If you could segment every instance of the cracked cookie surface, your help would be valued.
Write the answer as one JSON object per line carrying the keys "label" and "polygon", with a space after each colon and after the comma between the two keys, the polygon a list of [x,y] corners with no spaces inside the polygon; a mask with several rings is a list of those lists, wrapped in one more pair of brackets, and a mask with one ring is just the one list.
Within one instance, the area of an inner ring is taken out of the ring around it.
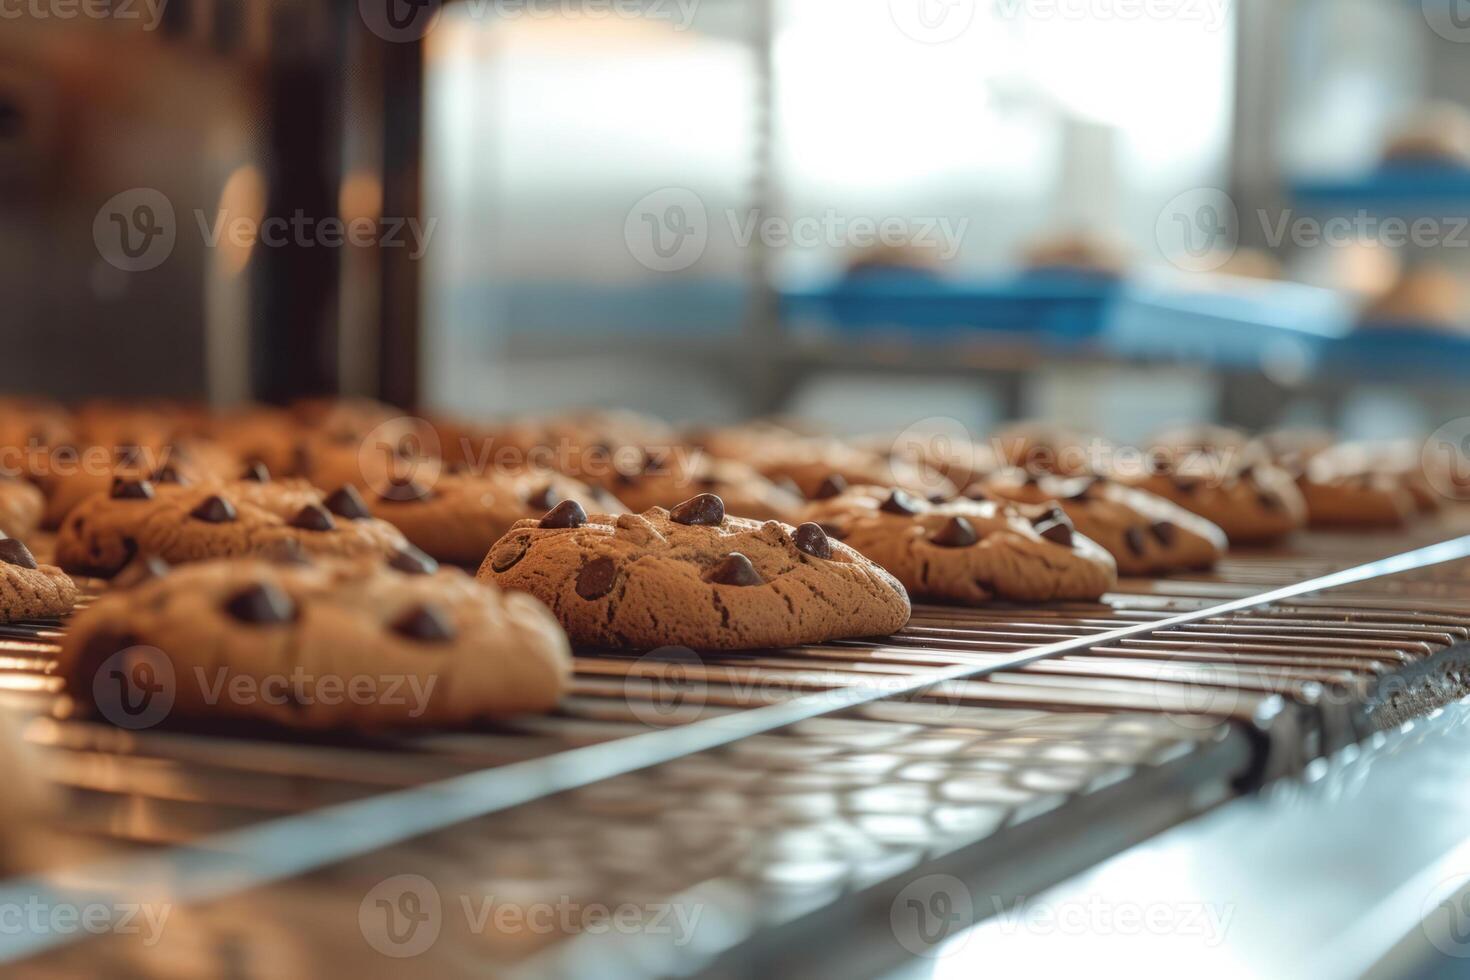
{"label": "cracked cookie surface", "polygon": [[480,580],[531,593],[548,605],[576,644],[635,649],[677,645],[700,649],[744,649],[814,643],[845,637],[887,635],[903,627],[910,615],[909,600],[898,580],[813,525],[791,526],[727,516],[720,497],[703,493],[669,510],[653,508],[640,515],[587,515],[570,503],[559,506],[539,521],[520,521],[490,552],[479,572]]}
{"label": "cracked cookie surface", "polygon": [[976,499],[999,499],[1023,506],[1023,514],[1055,504],[1061,508],[1079,533],[1104,547],[1113,557],[1121,574],[1141,576],[1212,567],[1229,546],[1223,531],[1205,519],[1161,497],[1102,478],[1068,478],[1030,476],[1010,470],[985,479],[967,489],[966,495]]}
{"label": "cracked cookie surface", "polygon": [[257,719],[301,729],[428,727],[470,724],[481,718],[550,710],[567,688],[571,663],[566,636],[544,607],[531,597],[487,587],[457,569],[438,568],[422,557],[416,573],[408,573],[376,560],[275,563],[257,560],[204,562],[167,571],[160,577],[101,597],[75,618],[62,647],[59,668],[73,697],[115,721],[105,702],[108,680],[98,678],[104,664],[128,677],[134,667],[146,664],[157,683],[167,683],[166,717],[198,719]]}
{"label": "cracked cookie surface", "polygon": [[1075,532],[1063,514],[1034,524],[1012,507],[992,501],[957,499],[937,504],[885,487],[859,486],[809,506],[804,514],[898,577],[912,595],[919,599],[976,604],[1001,599],[1024,601],[1094,601],[1116,583],[1116,569],[1112,558],[1101,546]]}
{"label": "cracked cookie surface", "polygon": [[223,483],[184,484],[118,480],[109,493],[94,495],[70,512],[57,537],[57,560],[67,571],[107,578],[117,573],[136,556],[155,556],[171,563],[271,554],[293,550],[312,555],[349,557],[387,555],[408,543],[395,527],[370,516],[358,497],[352,506],[341,506],[339,494],[323,495],[301,481],[262,482],[246,480]]}

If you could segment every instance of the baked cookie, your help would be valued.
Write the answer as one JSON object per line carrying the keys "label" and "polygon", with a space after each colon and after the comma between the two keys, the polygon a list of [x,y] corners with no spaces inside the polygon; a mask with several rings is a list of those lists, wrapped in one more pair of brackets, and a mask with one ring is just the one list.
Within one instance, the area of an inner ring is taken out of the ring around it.
{"label": "baked cookie", "polygon": [[61,567],[78,574],[110,578],[138,555],[159,557],[171,563],[296,551],[311,555],[348,557],[389,555],[408,545],[402,534],[391,525],[373,518],[353,491],[322,497],[296,483],[277,484],[248,481],[192,484],[118,480],[109,493],[94,496],[72,511],[58,534],[57,553]]}
{"label": "baked cookie", "polygon": [[600,484],[631,510],[640,513],[654,507],[672,508],[695,493],[713,493],[723,500],[730,515],[759,521],[772,520],[793,523],[805,501],[796,486],[787,480],[779,483],[768,479],[752,467],[733,460],[718,459],[697,451],[644,454],[633,472],[617,470]]}
{"label": "baked cookie", "polygon": [[39,563],[25,545],[17,539],[0,537],[0,622],[61,617],[70,611],[76,603],[78,592],[74,582],[58,567]]}
{"label": "baked cookie", "polygon": [[1021,505],[1023,516],[1042,516],[1058,505],[1079,533],[1103,546],[1113,557],[1121,575],[1146,576],[1212,567],[1229,546],[1224,532],[1215,525],[1161,497],[1102,478],[1090,477],[1069,478],[1035,477],[1012,469],[970,486],[965,495],[973,499],[997,499]]}
{"label": "baked cookie", "polygon": [[1267,544],[1280,540],[1306,523],[1306,504],[1291,475],[1285,470],[1268,463],[1256,463],[1234,470],[1225,458],[1204,454],[1194,458],[1194,462],[1177,469],[1166,462],[1154,461],[1153,472],[1128,471],[1115,474],[1120,482],[1166,498],[1181,507],[1204,518],[1224,531],[1231,545]]}
{"label": "baked cookie", "polygon": [[1120,278],[1126,273],[1132,259],[1127,247],[1114,237],[1087,231],[1059,232],[1033,242],[1025,247],[1022,257],[1025,268],[1032,271],[1047,272],[1067,272],[1109,279]]}
{"label": "baked cookie", "polygon": [[530,592],[548,605],[576,644],[638,649],[677,645],[701,649],[744,649],[816,643],[846,637],[892,634],[909,620],[908,596],[894,578],[845,545],[832,541],[817,525],[790,526],[726,516],[722,499],[703,493],[669,510],[653,508],[641,515],[591,515],[571,501],[560,504],[539,521],[521,521],[489,552],[478,578],[505,588]]}
{"label": "baked cookie", "polygon": [[49,529],[58,528],[73,508],[88,498],[108,491],[116,479],[147,480],[155,482],[203,482],[235,479],[243,471],[240,462],[225,449],[208,441],[190,439],[159,445],[121,444],[116,445],[96,444],[57,447],[51,451],[44,465],[44,471],[34,479],[47,499],[42,525]]}
{"label": "baked cookie", "polygon": [[125,680],[143,667],[172,694],[156,719],[257,719],[301,730],[460,726],[491,717],[551,709],[567,687],[571,665],[567,638],[543,606],[530,597],[487,588],[459,570],[438,568],[426,557],[410,572],[376,561],[277,563],[258,561],[205,562],[177,569],[125,591],[106,594],[75,617],[62,648],[58,667],[74,699],[116,722],[115,697],[101,669]]}
{"label": "baked cookie", "polygon": [[31,536],[40,526],[45,506],[45,499],[40,490],[32,484],[12,476],[0,474],[0,535],[23,539]]}
{"label": "baked cookie", "polygon": [[1099,545],[1076,533],[1066,515],[1058,510],[1030,521],[1015,509],[1002,503],[961,498],[934,504],[897,489],[861,485],[809,506],[803,515],[895,575],[917,599],[978,604],[999,598],[1019,601],[1096,600],[1117,582],[1113,559]]}
{"label": "baked cookie", "polygon": [[491,547],[518,521],[537,518],[565,500],[573,500],[585,509],[621,513],[626,509],[616,500],[567,477],[552,473],[490,471],[483,474],[444,474],[430,487],[414,485],[402,486],[390,498],[369,493],[367,505],[373,515],[398,527],[410,542],[439,560],[478,567]]}
{"label": "baked cookie", "polygon": [[807,499],[818,498],[829,492],[834,481],[843,485],[882,484],[896,486],[921,496],[950,495],[957,492],[954,484],[940,473],[917,460],[864,450],[836,439],[806,437],[792,440],[774,441],[753,447],[743,460],[772,481],[790,480]]}

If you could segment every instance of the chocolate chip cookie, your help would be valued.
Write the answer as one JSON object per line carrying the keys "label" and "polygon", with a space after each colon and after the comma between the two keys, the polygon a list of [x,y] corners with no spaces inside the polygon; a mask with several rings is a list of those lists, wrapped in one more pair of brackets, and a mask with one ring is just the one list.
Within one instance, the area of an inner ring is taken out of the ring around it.
{"label": "chocolate chip cookie", "polygon": [[957,492],[954,484],[940,473],[917,460],[864,450],[835,439],[807,437],[754,444],[743,460],[773,481],[791,481],[807,499],[819,498],[836,481],[849,485],[874,485],[895,486],[923,496],[939,494],[948,495]]}
{"label": "chocolate chip cookie", "polygon": [[1284,470],[1268,463],[1256,463],[1234,470],[1225,458],[1205,454],[1196,458],[1197,464],[1176,469],[1165,466],[1162,472],[1127,472],[1116,475],[1125,484],[1161,496],[1220,527],[1232,545],[1258,545],[1279,541],[1306,523],[1306,504],[1291,475]]}
{"label": "chocolate chip cookie", "polygon": [[776,482],[768,479],[752,467],[739,461],[718,459],[697,451],[692,453],[644,453],[632,471],[615,470],[612,476],[599,482],[630,509],[640,513],[654,507],[671,508],[696,493],[713,493],[723,500],[730,515],[760,521],[771,520],[793,522],[804,503],[801,493],[791,481]]}
{"label": "chocolate chip cookie", "polygon": [[1068,517],[1059,511],[1031,522],[1014,508],[997,502],[961,498],[941,503],[927,502],[900,489],[860,486],[809,506],[803,515],[894,574],[917,599],[977,604],[1000,598],[1020,601],[1095,600],[1116,583],[1116,568],[1112,559],[1100,546],[1075,532]]}
{"label": "chocolate chip cookie", "polygon": [[40,563],[22,542],[14,538],[0,537],[0,622],[60,617],[70,611],[76,603],[78,593],[75,583],[58,567]]}
{"label": "chocolate chip cookie", "polygon": [[[160,697],[151,724],[168,719],[254,719],[303,730],[461,726],[485,718],[551,709],[565,690],[570,674],[569,647],[564,633],[542,605],[527,595],[505,593],[426,560],[419,570],[407,573],[380,561],[267,562],[258,560],[205,562],[180,568],[131,589],[102,596],[72,621],[58,664],[72,698],[119,724],[117,683],[129,684],[140,671]],[[134,704],[142,692],[124,692]]]}
{"label": "chocolate chip cookie", "polygon": [[588,510],[622,513],[626,508],[609,495],[596,492],[579,482],[554,473],[488,471],[482,474],[444,474],[430,486],[412,484],[400,485],[391,497],[367,494],[371,514],[398,527],[413,544],[439,560],[478,567],[489,550],[516,522],[539,517],[567,499]]}
{"label": "chocolate chip cookie", "polygon": [[94,496],[73,510],[58,534],[57,555],[62,567],[75,573],[110,578],[137,555],[158,557],[175,564],[211,558],[271,554],[290,548],[310,555],[359,556],[390,554],[408,544],[398,529],[367,514],[358,497],[357,506],[343,506],[341,496],[322,496],[294,481],[281,484],[245,480],[226,483],[184,484],[118,479],[108,493]]}
{"label": "chocolate chip cookie", "polygon": [[521,521],[489,552],[478,578],[505,588],[530,592],[548,605],[576,644],[635,649],[677,645],[701,649],[744,649],[824,642],[838,638],[890,634],[905,625],[911,611],[906,593],[894,578],[811,523],[798,527],[727,516],[720,497],[702,493],[669,510],[653,508],[640,515],[588,515],[571,500],[560,504],[539,521]]}
{"label": "chocolate chip cookie", "polygon": [[1049,514],[1050,508],[1059,507],[1079,533],[1103,546],[1113,556],[1121,575],[1146,576],[1212,567],[1229,545],[1222,529],[1160,496],[1097,477],[1064,478],[1038,477],[1012,470],[997,474],[968,488],[965,494],[973,499],[997,499],[1024,505],[1023,514],[1040,517]]}

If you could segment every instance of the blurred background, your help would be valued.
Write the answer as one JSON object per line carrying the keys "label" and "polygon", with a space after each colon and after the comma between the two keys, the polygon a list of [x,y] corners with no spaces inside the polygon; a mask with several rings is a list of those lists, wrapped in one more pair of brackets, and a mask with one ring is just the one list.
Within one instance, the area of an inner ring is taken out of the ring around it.
{"label": "blurred background", "polygon": [[1470,408],[1470,3],[1460,0],[465,0],[28,0],[0,8],[0,292],[6,326],[0,386],[66,398],[155,395],[232,402],[340,392],[466,415],[498,415],[570,405],[626,405],[689,423],[789,412],[855,432],[943,414],[981,431],[1007,418],[1040,416],[1133,439],[1167,421],[1214,420],[1251,427],[1317,424],[1356,438],[1420,435]]}

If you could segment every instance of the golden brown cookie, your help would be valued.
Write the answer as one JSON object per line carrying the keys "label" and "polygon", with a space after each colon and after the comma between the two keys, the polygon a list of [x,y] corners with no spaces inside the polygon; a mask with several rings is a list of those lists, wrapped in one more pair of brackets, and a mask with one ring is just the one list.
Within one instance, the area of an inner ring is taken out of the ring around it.
{"label": "golden brown cookie", "polygon": [[974,499],[998,499],[1042,510],[1022,510],[1023,514],[1040,516],[1053,505],[1060,507],[1079,533],[1103,546],[1112,555],[1121,574],[1133,576],[1155,575],[1212,567],[1229,546],[1224,532],[1213,524],[1159,496],[1096,477],[1062,478],[1033,476],[1012,470],[994,476],[969,487],[965,494]]}
{"label": "golden brown cookie", "polygon": [[96,495],[74,508],[58,534],[57,555],[62,567],[79,574],[110,578],[137,556],[155,556],[174,564],[213,558],[273,554],[296,549],[308,555],[348,557],[390,555],[408,544],[397,528],[350,508],[339,507],[340,498],[312,496],[297,483],[274,484],[252,481],[188,484],[119,480],[109,493]]}
{"label": "golden brown cookie", "polygon": [[586,509],[621,513],[626,509],[610,495],[595,492],[579,482],[555,473],[489,471],[483,474],[444,474],[430,486],[403,487],[390,498],[368,493],[368,506],[373,515],[398,527],[409,541],[438,560],[478,567],[491,547],[518,521],[538,518],[564,500],[573,500]]}
{"label": "golden brown cookie", "polygon": [[899,489],[859,486],[809,506],[803,515],[894,574],[917,599],[978,604],[999,598],[1024,601],[1095,600],[1116,583],[1114,560],[1099,546],[1076,532],[1060,510],[1031,521],[1006,504],[960,498],[941,503],[927,502]]}
{"label": "golden brown cookie", "polygon": [[[464,725],[486,718],[551,709],[565,690],[571,672],[567,639],[547,610],[529,596],[499,592],[454,569],[437,569],[427,559],[417,570],[401,571],[381,562],[272,563],[261,561],[206,562],[180,568],[123,592],[105,594],[73,620],[58,665],[73,698],[115,723],[136,727],[172,719],[258,719],[297,729],[368,729]],[[117,687],[147,683],[148,690]]]}
{"label": "golden brown cookie", "polygon": [[1198,465],[1160,472],[1141,473],[1136,471],[1116,474],[1120,482],[1165,498],[1221,528],[1232,545],[1265,544],[1278,541],[1305,525],[1307,505],[1289,472],[1268,463],[1256,463],[1239,470],[1232,468],[1222,457],[1200,456]]}
{"label": "golden brown cookie", "polygon": [[40,563],[23,543],[16,539],[0,537],[0,622],[60,617],[69,612],[75,604],[78,592],[74,582],[60,568]]}
{"label": "golden brown cookie", "polygon": [[909,619],[909,601],[901,585],[891,576],[814,525],[793,528],[775,521],[761,522],[726,516],[721,499],[704,493],[668,510],[654,508],[641,515],[587,515],[576,503],[564,502],[539,521],[520,522],[492,549],[479,573],[480,580],[533,594],[548,605],[576,644],[637,649],[674,645],[708,649],[742,649],[816,643],[845,637],[885,635],[900,629]]}

